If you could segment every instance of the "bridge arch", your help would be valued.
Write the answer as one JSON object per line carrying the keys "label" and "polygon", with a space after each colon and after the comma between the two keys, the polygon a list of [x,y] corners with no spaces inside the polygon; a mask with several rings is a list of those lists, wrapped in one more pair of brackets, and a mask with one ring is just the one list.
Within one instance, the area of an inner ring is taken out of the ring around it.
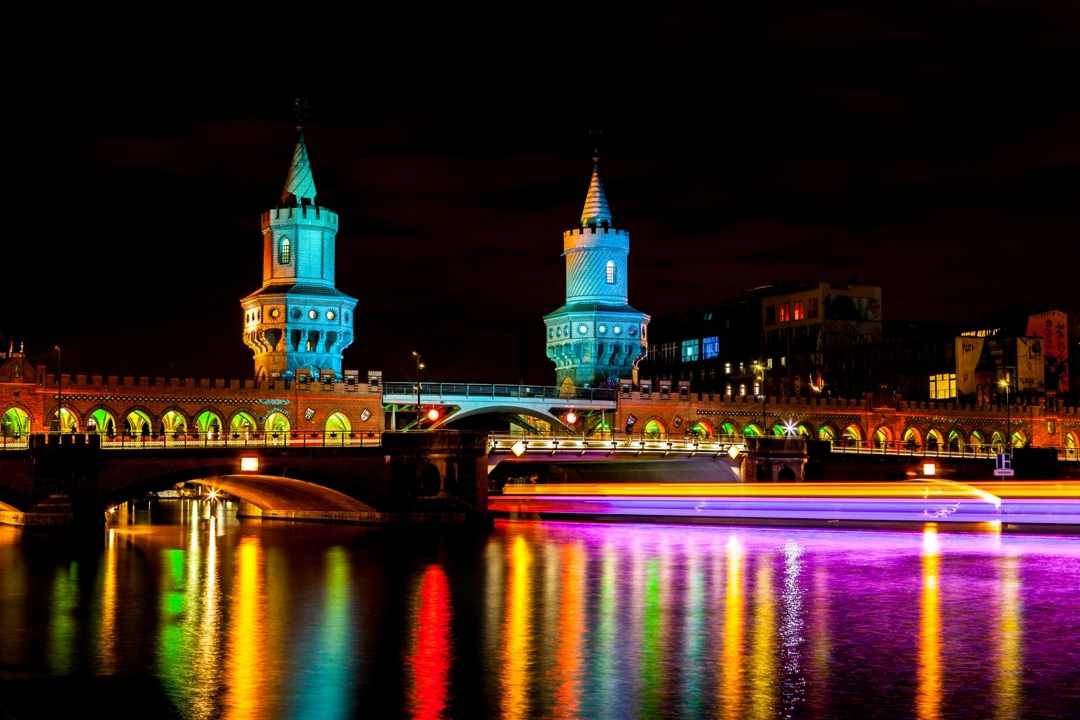
{"label": "bridge arch", "polygon": [[935,427],[927,431],[926,436],[926,450],[938,451],[945,447],[945,439],[941,430]]}
{"label": "bridge arch", "polygon": [[456,421],[471,417],[486,415],[518,415],[535,418],[550,423],[553,427],[557,427],[569,434],[580,434],[580,430],[576,430],[566,425],[561,416],[553,413],[535,408],[506,404],[462,408],[454,412],[447,413],[431,426],[431,429],[438,429]]}
{"label": "bridge arch", "polygon": [[715,438],[716,434],[716,427],[706,419],[702,418],[696,421],[690,429],[690,435],[698,442],[707,442]]}
{"label": "bridge arch", "polygon": [[762,428],[753,422],[749,422],[744,426],[743,431],[744,436],[751,437],[763,437]]}
{"label": "bridge arch", "polygon": [[115,436],[118,424],[117,419],[119,415],[111,406],[103,404],[97,404],[90,409],[86,414],[86,428],[87,432],[96,433],[110,436]]}
{"label": "bridge arch", "polygon": [[1023,429],[1018,429],[1012,432],[1012,448],[1019,448],[1027,446],[1028,442],[1028,437]]}
{"label": "bridge arch", "polygon": [[1076,459],[1080,450],[1080,437],[1076,432],[1070,431],[1063,434],[1063,445],[1065,452],[1064,454],[1066,459]]}
{"label": "bridge arch", "polygon": [[835,425],[831,423],[823,423],[818,429],[817,435],[819,440],[824,440],[835,444],[839,438],[839,433]]}
{"label": "bridge arch", "polygon": [[29,433],[33,426],[33,416],[27,408],[20,404],[14,404],[6,407],[0,417],[0,435],[7,437],[26,437]]}
{"label": "bridge arch", "polygon": [[961,452],[965,449],[966,443],[963,429],[955,426],[948,431],[948,448],[950,452]]}
{"label": "bridge arch", "polygon": [[865,435],[863,429],[858,423],[852,422],[845,427],[842,434],[841,441],[843,445],[850,445],[858,447],[862,444]]}
{"label": "bridge arch", "polygon": [[329,436],[337,436],[352,433],[353,423],[351,415],[346,411],[342,409],[337,409],[330,412],[326,417],[324,424],[324,432]]}
{"label": "bridge arch", "polygon": [[256,413],[246,408],[236,409],[229,419],[229,433],[235,437],[240,436],[246,436],[258,432],[259,424]]}
{"label": "bridge arch", "polygon": [[162,413],[159,423],[159,427],[164,435],[169,435],[186,434],[190,422],[188,417],[180,407],[172,406]]}
{"label": "bridge arch", "polygon": [[263,422],[263,427],[266,432],[274,433],[289,432],[291,429],[291,421],[288,415],[287,411],[277,410],[268,413]]}
{"label": "bridge arch", "polygon": [[[66,433],[73,432],[77,432],[80,428],[84,427],[81,416],[77,410],[71,407],[64,405],[61,409],[60,414],[61,420],[60,427],[61,431]],[[57,414],[56,410],[52,409],[49,413],[50,423],[50,429],[52,419],[56,418]]]}
{"label": "bridge arch", "polygon": [[152,434],[154,425],[153,421],[154,417],[153,413],[147,408],[143,406],[134,406],[128,408],[124,415],[124,423],[125,431],[128,435],[135,436],[148,436]]}
{"label": "bridge arch", "polygon": [[881,425],[875,429],[873,437],[874,446],[878,449],[887,449],[893,442],[893,432],[891,428],[886,425]]}
{"label": "bridge arch", "polygon": [[653,416],[646,421],[643,427],[643,434],[646,439],[654,439],[658,440],[667,438],[667,428],[663,420],[657,416]]}
{"label": "bridge arch", "polygon": [[739,423],[733,419],[726,419],[717,430],[725,437],[734,437],[740,434]]}
{"label": "bridge arch", "polygon": [[923,438],[922,434],[916,426],[910,424],[904,431],[902,437],[903,447],[910,451],[918,450],[923,444]]}
{"label": "bridge arch", "polygon": [[199,434],[212,436],[213,437],[220,436],[224,424],[222,419],[224,416],[222,412],[212,407],[206,406],[198,410],[194,415],[194,422],[196,430]]}
{"label": "bridge arch", "polygon": [[999,452],[1003,451],[1005,447],[1005,436],[1003,432],[999,431],[994,431],[992,435],[991,442],[992,447]]}
{"label": "bridge arch", "polygon": [[817,437],[817,432],[813,424],[805,420],[799,422],[796,428],[796,436],[805,437],[809,439],[813,439]]}
{"label": "bridge arch", "polygon": [[985,444],[985,438],[982,432],[975,428],[970,434],[968,443],[975,453],[979,453]]}

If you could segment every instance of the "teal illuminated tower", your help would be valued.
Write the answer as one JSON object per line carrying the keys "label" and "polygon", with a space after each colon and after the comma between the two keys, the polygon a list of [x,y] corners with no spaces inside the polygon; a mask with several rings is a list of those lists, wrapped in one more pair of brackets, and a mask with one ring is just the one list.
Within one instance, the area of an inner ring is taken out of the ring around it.
{"label": "teal illuminated tower", "polygon": [[255,377],[260,380],[279,377],[293,377],[301,370],[310,370],[314,377],[342,376],[342,351],[353,342],[353,313],[357,301],[335,288],[335,241],[338,228],[338,214],[316,203],[316,191],[303,132],[302,114],[298,113],[301,121],[298,140],[282,197],[278,206],[262,214],[263,252],[263,286],[241,301],[244,314],[244,341],[255,352]]}
{"label": "teal illuminated tower", "polygon": [[646,328],[650,317],[628,306],[627,260],[629,252],[629,232],[614,227],[600,172],[598,152],[579,228],[564,232],[563,237],[566,266],[566,304],[545,317],[547,356],[556,364],[557,380],[561,386],[596,387],[634,376],[636,363],[647,351]]}

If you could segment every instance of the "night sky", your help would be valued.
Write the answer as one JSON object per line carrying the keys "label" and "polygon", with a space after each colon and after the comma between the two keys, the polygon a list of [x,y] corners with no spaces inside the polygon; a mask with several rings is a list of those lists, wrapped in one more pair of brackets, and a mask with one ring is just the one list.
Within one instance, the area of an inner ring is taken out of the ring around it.
{"label": "night sky", "polygon": [[242,342],[240,299],[262,283],[260,215],[279,200],[296,137],[291,101],[300,93],[311,102],[306,134],[320,203],[340,213],[336,286],[358,299],[355,342],[345,353],[346,368],[383,370],[388,381],[410,376],[413,350],[423,352],[429,380],[517,382],[521,332],[528,333],[527,382],[553,384],[555,367],[544,357],[542,315],[563,305],[562,232],[577,226],[591,171],[589,129],[604,130],[602,170],[616,226],[631,231],[630,304],[654,317],[704,306],[776,280],[843,282],[853,275],[882,286],[884,319],[959,323],[1022,301],[1080,312],[1080,84],[1080,12],[1075,4],[939,3],[920,13],[909,3],[857,3],[810,10],[801,4],[713,10],[705,6],[598,22],[588,31],[555,18],[517,18],[529,34],[492,28],[443,33],[441,23],[468,19],[433,18],[405,35],[368,23],[348,43],[314,36],[310,57],[274,64],[281,47],[251,31],[235,53],[256,52],[239,73],[159,62],[154,38],[113,38],[111,53],[29,69],[17,102],[19,130],[7,161],[9,237],[2,243],[0,329],[36,362],[55,363],[54,344],[64,347],[64,372],[165,375],[251,376],[252,354]]}

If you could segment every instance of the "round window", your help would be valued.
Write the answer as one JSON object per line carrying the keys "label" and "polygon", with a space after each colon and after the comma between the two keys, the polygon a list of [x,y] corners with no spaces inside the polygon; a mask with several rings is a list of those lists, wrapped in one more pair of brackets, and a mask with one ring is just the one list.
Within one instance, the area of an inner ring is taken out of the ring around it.
{"label": "round window", "polygon": [[606,326],[601,324],[598,328],[598,332],[602,334],[606,332]]}
{"label": "round window", "polygon": [[629,335],[633,336],[636,335],[636,332],[634,328],[629,328],[628,331]]}
{"label": "round window", "polygon": [[291,312],[292,317],[295,318],[300,318],[302,313],[301,309],[297,308],[293,308]]}
{"label": "round window", "polygon": [[579,333],[583,335],[588,333],[588,326],[584,324],[583,324],[579,326]]}
{"label": "round window", "polygon": [[553,338],[555,334],[554,329],[550,328],[548,330],[548,335],[549,339]]}
{"label": "round window", "polygon": [[326,315],[328,320],[334,320],[336,316],[336,314],[332,311],[328,311]]}
{"label": "round window", "polygon": [[621,328],[617,326],[616,326],[614,327],[613,328],[613,333],[617,335],[621,333]]}
{"label": "round window", "polygon": [[308,314],[310,319],[314,320],[318,318],[318,312],[315,310],[310,310]]}
{"label": "round window", "polygon": [[273,308],[270,310],[270,314],[271,318],[278,318],[280,314],[280,310],[277,308]]}

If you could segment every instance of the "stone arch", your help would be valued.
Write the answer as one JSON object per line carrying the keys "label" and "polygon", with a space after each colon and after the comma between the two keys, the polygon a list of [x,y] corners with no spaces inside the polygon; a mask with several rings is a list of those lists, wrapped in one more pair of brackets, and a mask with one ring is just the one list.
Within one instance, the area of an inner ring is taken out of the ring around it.
{"label": "stone arch", "polygon": [[98,404],[93,406],[85,413],[86,421],[86,431],[109,436],[114,436],[118,430],[120,415],[111,406],[104,404]]}
{"label": "stone arch", "polygon": [[861,426],[857,422],[853,422],[845,426],[841,439],[841,444],[847,446],[852,446],[859,447],[863,442],[865,434]]}
{"label": "stone arch", "polygon": [[903,447],[909,451],[918,450],[923,444],[923,438],[922,434],[916,426],[911,425],[904,429],[902,437]]}
{"label": "stone arch", "polygon": [[291,429],[292,422],[287,411],[281,410],[272,410],[263,420],[263,427],[265,432],[289,432]]}
{"label": "stone arch", "polygon": [[978,429],[973,429],[969,437],[968,444],[977,455],[982,450],[986,442],[984,434]]}
{"label": "stone arch", "polygon": [[711,422],[703,418],[699,418],[690,429],[690,435],[696,442],[707,442],[716,437],[716,428]]}
{"label": "stone arch", "polygon": [[945,447],[945,437],[941,430],[935,427],[928,430],[925,437],[926,449],[930,451],[939,451]]}
{"label": "stone arch", "polygon": [[778,437],[782,438],[787,436],[787,429],[785,425],[777,421],[770,429],[770,437]]}
{"label": "stone arch", "polygon": [[245,408],[240,408],[233,412],[228,421],[228,431],[231,436],[237,436],[248,437],[258,432],[259,425],[257,413]]}
{"label": "stone arch", "polygon": [[743,435],[749,437],[763,437],[763,433],[761,427],[754,422],[750,422],[745,425],[743,429]]}
{"label": "stone arch", "polygon": [[955,426],[949,430],[947,437],[947,446],[950,452],[964,452],[966,445],[966,441],[963,429],[957,426]]}
{"label": "stone arch", "polygon": [[346,411],[342,409],[333,409],[326,417],[324,424],[324,431],[326,435],[331,436],[345,435],[352,433],[353,421],[351,415]]}
{"label": "stone arch", "polygon": [[1018,428],[1012,432],[1012,439],[1011,448],[1019,448],[1026,447],[1029,442],[1028,436],[1022,428]]}
{"label": "stone arch", "polygon": [[893,443],[894,438],[892,429],[886,425],[880,425],[875,429],[873,437],[874,447],[878,449],[887,449]]}
{"label": "stone arch", "polygon": [[643,426],[643,434],[646,439],[651,439],[655,440],[666,439],[667,435],[667,428],[665,423],[657,416],[653,416],[647,420]]}
{"label": "stone arch", "polygon": [[[61,431],[65,433],[77,432],[79,428],[84,426],[80,412],[65,403],[61,409]],[[47,409],[49,421],[49,429],[52,430],[52,420],[57,414],[55,407]]]}
{"label": "stone arch", "polygon": [[733,437],[740,434],[738,422],[733,419],[727,419],[718,427],[718,432],[725,436]]}
{"label": "stone arch", "polygon": [[992,435],[991,440],[991,445],[993,449],[999,452],[1003,451],[1005,447],[1005,436],[1003,432],[998,430],[995,430]]}
{"label": "stone arch", "polygon": [[836,443],[840,435],[835,425],[831,423],[824,423],[818,429],[818,439],[828,441],[832,443]]}
{"label": "stone arch", "polygon": [[219,436],[225,426],[224,421],[225,414],[221,411],[214,407],[209,406],[205,406],[192,414],[193,422],[196,432],[203,435]]}
{"label": "stone arch", "polygon": [[817,432],[813,425],[807,421],[800,421],[796,428],[796,436],[805,437],[809,439],[813,439],[817,437]]}
{"label": "stone arch", "polygon": [[149,409],[144,406],[138,405],[130,407],[124,412],[123,417],[124,433],[130,436],[142,436],[144,437],[152,435],[156,417]]}
{"label": "stone arch", "polygon": [[185,434],[191,424],[190,419],[182,409],[176,406],[171,406],[162,412],[158,423],[163,435],[170,436],[181,434]]}
{"label": "stone arch", "polygon": [[1065,451],[1064,455],[1066,459],[1073,460],[1077,459],[1080,452],[1080,437],[1077,432],[1069,431],[1064,434],[1062,440],[1063,446]]}
{"label": "stone arch", "polygon": [[4,437],[25,437],[34,429],[33,416],[26,407],[21,404],[13,404],[5,407],[0,416],[0,434]]}

